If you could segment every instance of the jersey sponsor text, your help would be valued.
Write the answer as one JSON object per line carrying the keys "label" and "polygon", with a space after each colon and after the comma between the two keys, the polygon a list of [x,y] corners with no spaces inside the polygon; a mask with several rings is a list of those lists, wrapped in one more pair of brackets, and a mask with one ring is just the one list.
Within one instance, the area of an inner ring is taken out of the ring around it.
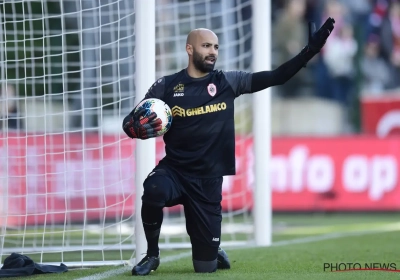
{"label": "jersey sponsor text", "polygon": [[219,103],[208,105],[203,106],[195,108],[184,109],[178,106],[173,106],[172,111],[173,117],[177,116],[182,117],[186,117],[199,115],[221,111],[226,110],[227,106],[225,102],[220,102],[222,103]]}

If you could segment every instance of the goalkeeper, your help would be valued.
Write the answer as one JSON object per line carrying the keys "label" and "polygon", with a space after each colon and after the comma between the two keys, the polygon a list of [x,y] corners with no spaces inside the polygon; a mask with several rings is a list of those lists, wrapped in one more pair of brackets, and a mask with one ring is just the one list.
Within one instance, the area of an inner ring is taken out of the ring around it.
{"label": "goalkeeper", "polygon": [[[166,102],[172,109],[174,118],[171,128],[164,136],[166,155],[146,178],[143,184],[144,189],[141,213],[145,235],[147,240],[147,254],[132,270],[132,275],[146,275],[157,269],[160,263],[158,242],[163,218],[163,208],[183,204],[186,221],[186,227],[192,246],[192,261],[195,272],[204,273],[214,272],[218,269],[230,269],[230,262],[225,252],[220,248],[222,215],[221,208],[223,175],[235,175],[234,99],[241,95],[254,92],[285,83],[307,64],[321,50],[334,27],[335,20],[329,17],[317,32],[313,23],[309,24],[308,44],[293,58],[274,70],[251,73],[242,71],[219,71],[213,69],[218,57],[218,37],[209,29],[197,29],[190,32],[187,38],[186,49],[189,58],[188,67],[175,74],[163,77],[154,83],[144,98],[157,98]],[[156,136],[156,132],[161,129],[161,122],[154,113],[146,118],[141,118],[142,112],[134,113],[134,109],[123,121],[123,129],[130,138],[148,139]]]}

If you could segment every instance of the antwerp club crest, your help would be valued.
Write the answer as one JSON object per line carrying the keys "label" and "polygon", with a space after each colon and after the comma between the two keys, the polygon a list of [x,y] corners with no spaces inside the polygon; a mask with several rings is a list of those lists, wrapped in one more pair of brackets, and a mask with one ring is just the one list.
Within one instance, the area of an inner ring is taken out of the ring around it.
{"label": "antwerp club crest", "polygon": [[209,95],[213,97],[217,93],[217,89],[215,85],[212,83],[210,83],[207,87],[207,88]]}

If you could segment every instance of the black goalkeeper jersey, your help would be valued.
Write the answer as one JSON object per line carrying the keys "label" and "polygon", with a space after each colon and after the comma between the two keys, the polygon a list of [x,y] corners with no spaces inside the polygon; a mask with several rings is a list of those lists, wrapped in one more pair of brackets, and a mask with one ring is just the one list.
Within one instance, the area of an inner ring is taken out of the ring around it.
{"label": "black goalkeeper jersey", "polygon": [[252,73],[240,71],[212,71],[207,76],[200,78],[191,78],[185,69],[175,74],[163,77],[156,81],[146,94],[145,98],[158,98],[164,101],[170,106],[173,116],[172,126],[164,136],[166,156],[160,161],[191,177],[208,178],[235,174],[235,142],[234,119],[234,99],[242,94],[251,92],[251,85]]}

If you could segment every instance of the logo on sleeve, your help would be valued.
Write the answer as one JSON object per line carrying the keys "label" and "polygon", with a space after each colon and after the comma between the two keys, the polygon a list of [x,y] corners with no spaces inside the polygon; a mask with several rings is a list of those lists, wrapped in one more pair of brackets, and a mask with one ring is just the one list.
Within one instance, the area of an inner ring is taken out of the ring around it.
{"label": "logo on sleeve", "polygon": [[212,83],[210,83],[207,87],[207,88],[209,95],[213,97],[217,93],[217,89],[215,85]]}

